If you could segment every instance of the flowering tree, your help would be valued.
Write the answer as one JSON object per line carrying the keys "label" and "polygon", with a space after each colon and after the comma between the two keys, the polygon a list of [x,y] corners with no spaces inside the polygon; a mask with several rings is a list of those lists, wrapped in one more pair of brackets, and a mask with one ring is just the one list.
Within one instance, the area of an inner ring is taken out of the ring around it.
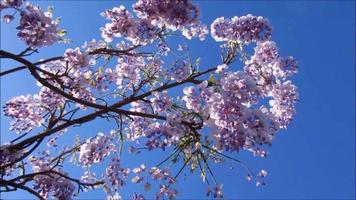
{"label": "flowering tree", "polygon": [[[10,23],[18,16],[17,36],[29,47],[18,53],[0,50],[0,58],[17,61],[21,66],[0,72],[2,77],[21,70],[28,70],[39,85],[39,94],[13,97],[3,107],[3,114],[11,119],[10,129],[19,137],[0,146],[0,187],[2,192],[11,192],[19,189],[28,191],[40,199],[54,198],[69,199],[80,197],[81,192],[92,189],[101,189],[105,191],[108,199],[117,199],[127,180],[142,185],[147,191],[155,181],[158,186],[156,199],[175,198],[179,192],[173,187],[182,171],[188,168],[193,173],[200,173],[203,181],[208,184],[207,197],[222,198],[221,183],[218,183],[209,165],[231,160],[245,167],[248,180],[255,180],[257,185],[264,185],[263,178],[268,174],[265,170],[255,173],[241,161],[234,158],[233,154],[243,150],[251,151],[254,156],[266,157],[265,146],[271,145],[273,138],[280,129],[285,129],[292,120],[298,98],[297,87],[288,79],[297,72],[296,60],[292,57],[283,57],[279,55],[276,43],[271,41],[272,31],[270,23],[265,17],[249,15],[230,18],[217,18],[209,27],[200,21],[198,8],[188,0],[140,0],[132,5],[133,12],[123,6],[114,7],[101,13],[108,23],[100,28],[102,39],[88,41],[81,47],[66,50],[63,55],[32,62],[28,58],[35,53],[40,53],[41,49],[59,42],[67,42],[64,30],[59,28],[59,19],[53,19],[51,9],[45,12],[32,3],[19,0],[1,0],[2,21]],[[221,52],[217,52],[222,64],[198,70],[198,62],[193,62],[187,44],[189,40],[197,38],[203,42],[209,32],[221,48]],[[120,160],[126,150],[133,155],[156,150],[166,151],[168,156],[153,166],[127,166]],[[99,132],[93,138],[82,134],[72,136],[70,127],[84,124],[103,117],[118,127],[108,133]],[[81,175],[73,177],[63,169],[64,165],[80,165],[83,170]],[[176,49],[169,45],[169,41],[183,37],[186,41]],[[62,145],[56,141],[63,137],[74,138],[73,144]],[[96,165],[102,165],[102,172],[94,174],[90,169]],[[241,61],[244,67],[240,70],[232,69],[236,61]],[[178,171],[169,170],[172,164],[181,166]],[[143,194],[134,194],[133,199],[144,199]]]}

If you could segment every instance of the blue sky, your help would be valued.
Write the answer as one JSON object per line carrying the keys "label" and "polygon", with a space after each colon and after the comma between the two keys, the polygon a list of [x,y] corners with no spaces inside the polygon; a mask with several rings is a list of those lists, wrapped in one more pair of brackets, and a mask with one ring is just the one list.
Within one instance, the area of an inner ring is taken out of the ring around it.
{"label": "blue sky", "polygon": [[[261,159],[252,157],[250,153],[241,153],[233,155],[242,160],[256,171],[264,167],[268,171],[267,186],[260,188],[244,180],[246,174],[240,166],[233,170],[228,170],[230,163],[212,167],[219,181],[224,185],[223,189],[226,199],[355,199],[355,1],[274,1],[270,2],[258,1],[196,1],[202,13],[202,21],[208,25],[216,18],[221,16],[230,17],[248,14],[260,15],[269,19],[274,28],[272,39],[277,42],[282,56],[293,55],[299,62],[299,72],[293,80],[299,89],[300,97],[295,118],[288,130],[280,132],[269,151],[269,157]],[[68,30],[68,38],[73,39],[70,45],[56,45],[52,47],[40,49],[41,54],[33,56],[32,61],[53,56],[62,55],[66,48],[80,46],[87,40],[100,37],[99,29],[106,21],[98,14],[106,9],[123,4],[127,7],[133,2],[124,1],[42,1],[38,2],[44,9],[48,5],[54,5],[54,16],[62,16],[61,27]],[[1,78],[1,106],[13,96],[39,92],[34,81],[26,71]],[[208,36],[206,42],[193,41],[189,44],[194,57],[201,57],[202,66],[213,66],[219,63],[219,45]],[[182,176],[178,184],[181,194],[180,198],[193,199],[204,198],[206,186],[199,180],[199,174],[192,175],[187,171],[187,176]],[[15,35],[15,23],[8,25],[1,24],[1,49],[17,53],[25,48],[22,42],[18,41]],[[75,134],[84,134],[93,135],[100,131],[110,130],[114,126],[102,121],[98,121],[74,130]],[[153,155],[144,153],[139,162],[131,155],[124,155],[124,160],[128,166],[137,166],[144,161],[156,161],[165,154],[154,152]],[[1,116],[1,143],[8,141],[13,133],[9,132],[8,118]],[[33,197],[24,192],[19,191],[9,194],[2,194],[3,199],[27,199]],[[96,191],[81,195],[82,199],[101,199],[102,192]],[[131,193],[142,190],[129,185],[120,194],[127,199]],[[19,64],[1,60],[1,71]],[[74,173],[80,171],[76,168],[67,166]],[[233,66],[241,69],[242,65],[237,63]]]}

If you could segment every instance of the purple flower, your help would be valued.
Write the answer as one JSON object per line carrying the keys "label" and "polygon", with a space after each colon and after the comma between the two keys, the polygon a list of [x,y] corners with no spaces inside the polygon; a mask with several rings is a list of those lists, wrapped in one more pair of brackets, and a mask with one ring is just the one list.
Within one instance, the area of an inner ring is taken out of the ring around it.
{"label": "purple flower", "polygon": [[105,175],[107,179],[105,183],[104,190],[108,193],[112,193],[117,192],[123,185],[124,187],[125,181],[123,181],[127,178],[130,171],[130,169],[126,168],[122,168],[121,165],[120,160],[117,158],[113,158],[111,164],[107,167],[105,171]]}
{"label": "purple flower", "polygon": [[43,111],[37,98],[35,98],[29,95],[25,96],[20,96],[12,98],[12,99],[5,104],[4,109],[4,115],[10,117],[14,120],[10,122],[10,130],[13,130],[17,132],[15,133],[26,132],[31,131],[32,129],[41,125],[41,124],[44,120],[41,115]]}
{"label": "purple flower", "polygon": [[27,45],[32,48],[36,48],[44,46],[49,46],[61,39],[59,32],[58,25],[59,21],[55,20],[56,21],[52,20],[52,12],[47,12],[43,13],[38,6],[34,6],[28,2],[26,5],[26,10],[22,10],[21,13],[20,24],[17,28],[19,31],[17,35],[20,39],[25,41]]}
{"label": "purple flower", "polygon": [[115,7],[111,10],[109,9],[102,13],[102,16],[106,18],[107,20],[111,20],[111,23],[107,23],[106,26],[101,28],[102,34],[102,36],[106,42],[111,42],[114,36],[115,37],[126,36],[130,34],[130,30],[131,32],[134,25],[134,21],[131,14],[127,10],[124,6],[119,6],[121,7]]}
{"label": "purple flower", "polygon": [[66,62],[67,61],[70,66],[75,67],[80,67],[78,68],[85,67],[89,67],[89,60],[87,57],[86,53],[82,53],[79,48],[75,48],[77,49],[67,49],[64,54],[64,58]]}
{"label": "purple flower", "polygon": [[[47,172],[51,170],[48,162],[43,158],[39,158],[32,156],[29,159],[34,173],[46,172],[46,174],[42,174],[34,176],[33,181],[34,181],[33,188],[43,197],[47,199],[50,194],[53,198],[61,199],[71,199],[73,194],[75,190],[75,186],[71,182],[70,180],[58,174],[54,173]],[[62,171],[56,170],[56,172],[67,176],[67,174]]]}
{"label": "purple flower", "polygon": [[106,136],[102,133],[100,131],[96,137],[89,139],[80,147],[79,158],[80,163],[84,166],[89,166],[95,163],[100,163],[103,159],[109,155],[110,155],[110,152],[114,151],[115,146],[112,142],[112,138],[108,136]]}
{"label": "purple flower", "polygon": [[225,19],[224,17],[220,17],[220,18],[215,19],[213,23],[211,25],[211,34],[213,38],[217,41],[227,41],[230,39],[229,37],[231,30],[230,25],[231,27],[231,20],[229,19]]}
{"label": "purple flower", "polygon": [[153,95],[154,97],[150,99],[153,109],[156,112],[163,112],[167,110],[172,104],[172,100],[168,94],[167,90],[162,92],[154,92]]}
{"label": "purple flower", "polygon": [[2,17],[2,21],[4,21],[6,23],[10,23],[14,18],[14,16],[12,15],[5,15]]}
{"label": "purple flower", "polygon": [[295,112],[295,104],[298,100],[298,96],[297,87],[293,85],[291,81],[287,81],[285,82],[274,86],[272,92],[271,90],[271,95],[273,98],[270,102],[271,107],[270,112],[276,117],[276,121],[280,124],[280,128],[286,128],[287,125],[291,122],[293,115]]}
{"label": "purple flower", "polygon": [[255,52],[251,59],[256,61],[259,65],[266,65],[275,61],[278,57],[278,48],[275,42],[271,41],[266,41],[264,42],[258,42],[256,47],[255,50],[254,48]]}
{"label": "purple flower", "polygon": [[204,24],[199,23],[183,29],[182,33],[186,38],[191,39],[194,37],[200,37],[198,38],[202,41],[205,40],[205,36],[209,33],[207,26]]}
{"label": "purple flower", "polygon": [[24,0],[2,0],[0,4],[0,10],[2,10],[8,8],[18,8],[22,5],[23,1]]}
{"label": "purple flower", "polygon": [[133,7],[134,11],[138,17],[150,20],[153,25],[161,27],[165,26],[167,28],[173,30],[181,29],[186,26],[197,23],[197,19],[199,15],[199,11],[198,11],[197,7],[187,0],[170,0],[166,1],[152,0],[139,0]]}
{"label": "purple flower", "polygon": [[211,33],[213,38],[217,41],[237,41],[246,43],[264,41],[270,38],[272,29],[270,24],[268,20],[260,16],[255,16],[248,14],[249,15],[238,17],[236,16],[231,19],[226,19],[222,17],[215,19],[211,26]]}
{"label": "purple flower", "polygon": [[107,19],[112,22],[105,25],[106,26],[101,28],[102,36],[106,42],[111,42],[113,39],[113,37],[124,37],[135,45],[140,44],[146,44],[151,43],[156,36],[156,28],[151,24],[149,20],[145,19],[134,20],[130,12],[123,6],[115,7],[111,10],[107,10],[101,14]]}
{"label": "purple flower", "polygon": [[48,108],[48,109],[52,109],[58,107],[63,106],[65,102],[65,100],[63,97],[52,91],[48,88],[46,87],[42,87],[40,92],[38,96],[40,102],[42,106]]}
{"label": "purple flower", "polygon": [[191,71],[190,63],[186,60],[177,60],[173,62],[173,67],[171,70],[169,74],[170,74],[172,80],[176,80],[177,82],[181,82],[185,79],[189,77],[189,76],[192,72]]}

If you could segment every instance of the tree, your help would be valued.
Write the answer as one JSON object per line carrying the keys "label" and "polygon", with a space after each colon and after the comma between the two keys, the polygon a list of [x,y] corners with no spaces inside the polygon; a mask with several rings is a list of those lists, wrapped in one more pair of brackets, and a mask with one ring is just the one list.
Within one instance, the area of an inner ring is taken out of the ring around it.
{"label": "tree", "polygon": [[[2,144],[0,150],[0,186],[2,192],[11,192],[19,189],[26,190],[40,199],[52,197],[60,199],[71,199],[90,189],[104,189],[108,199],[119,199],[118,193],[129,179],[134,183],[143,185],[149,191],[152,182],[160,182],[156,197],[174,199],[179,192],[173,187],[183,170],[189,168],[192,173],[200,173],[203,181],[208,184],[207,197],[223,198],[221,187],[209,165],[214,162],[218,164],[229,159],[246,168],[247,180],[255,179],[257,185],[264,185],[263,178],[268,174],[265,170],[255,173],[245,164],[231,155],[242,150],[250,151],[255,156],[266,157],[265,146],[271,145],[273,138],[280,129],[286,129],[295,112],[295,104],[298,100],[297,89],[289,78],[297,72],[297,61],[292,57],[280,57],[275,42],[271,41],[272,29],[269,21],[263,17],[250,15],[230,18],[217,18],[210,26],[211,37],[221,44],[221,64],[199,70],[199,59],[192,59],[187,43],[197,37],[203,42],[209,31],[207,26],[200,21],[198,8],[188,0],[140,0],[133,4],[133,12],[121,6],[106,10],[101,15],[109,22],[100,29],[102,40],[87,41],[82,48],[67,49],[63,55],[32,62],[28,58],[47,46],[60,42],[70,42],[65,37],[66,31],[59,28],[60,19],[53,19],[51,8],[44,12],[37,6],[21,0],[2,0],[1,12],[10,12],[2,17],[4,22],[9,23],[19,16],[18,37],[29,47],[19,53],[0,50],[0,59],[12,59],[23,65],[1,72],[1,77],[22,70],[28,70],[40,87],[39,94],[13,97],[3,107],[4,115],[11,118],[10,130],[20,135],[12,141]],[[136,155],[143,151],[153,152],[160,150],[170,153],[155,166],[149,167],[143,164],[138,167],[125,165],[121,160],[124,151]],[[100,118],[106,119],[118,127],[108,133],[99,132],[93,138],[81,133],[74,137],[70,132],[74,126],[83,125]],[[62,168],[64,164],[80,165],[84,172],[78,177],[73,177]],[[169,43],[183,36],[185,40],[176,51]],[[64,145],[56,142],[64,137],[74,139],[73,144]],[[90,167],[102,164],[101,174],[93,174]],[[242,61],[243,69],[232,69],[236,61]],[[170,171],[170,164],[181,165],[177,171]],[[145,199],[142,194],[134,194],[133,199]],[[149,182],[143,177],[151,177]]]}

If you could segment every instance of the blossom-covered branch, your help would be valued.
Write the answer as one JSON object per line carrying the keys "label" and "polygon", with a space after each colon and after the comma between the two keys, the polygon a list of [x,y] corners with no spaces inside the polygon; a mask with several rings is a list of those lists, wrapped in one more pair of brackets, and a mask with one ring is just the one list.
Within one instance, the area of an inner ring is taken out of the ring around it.
{"label": "blossom-covered branch", "polygon": [[[23,65],[0,72],[1,77],[27,69],[39,85],[38,94],[15,96],[3,105],[3,114],[11,119],[10,130],[19,135],[10,142],[0,145],[0,189],[6,193],[21,189],[27,191],[41,199],[52,197],[60,199],[71,199],[83,192],[94,189],[102,189],[109,199],[118,199],[120,190],[124,190],[130,178],[133,184],[142,184],[145,190],[151,189],[153,181],[158,184],[157,199],[174,199],[179,194],[174,185],[187,167],[193,174],[199,169],[203,181],[208,184],[207,196],[223,199],[222,184],[218,182],[218,174],[209,166],[213,163],[221,163],[228,159],[241,166],[246,170],[248,180],[254,179],[257,186],[264,185],[265,170],[256,173],[242,161],[232,156],[242,150],[250,151],[255,156],[267,157],[266,146],[270,146],[278,131],[286,128],[292,121],[298,96],[297,88],[290,78],[297,73],[297,62],[292,56],[281,57],[276,42],[272,41],[272,30],[270,22],[265,17],[250,15],[228,18],[220,17],[213,21],[209,28],[201,21],[199,8],[188,0],[140,0],[133,4],[132,12],[123,5],[108,9],[101,14],[108,22],[100,29],[102,38],[84,42],[83,46],[64,50],[61,56],[55,56],[34,62],[30,62],[32,54],[41,54],[42,49],[60,42],[68,43],[64,29],[60,29],[60,19],[53,19],[52,7],[44,12],[39,6],[20,0],[1,0],[2,21],[13,24],[19,12],[18,38],[28,46],[18,54],[0,49],[0,58],[13,60]],[[214,65],[206,63],[199,67],[199,58],[194,62],[187,44],[191,39],[198,38],[203,42],[209,32],[216,42],[221,42],[221,51],[216,53],[220,64]],[[129,166],[121,160],[127,152],[139,157],[140,151],[170,151],[166,157],[153,163],[138,163],[139,167]],[[75,136],[72,133],[75,126],[84,125],[100,118],[113,122],[117,129],[95,133],[82,132]],[[70,164],[80,166],[83,172],[80,177],[75,177],[62,166]],[[74,140],[73,144],[63,144],[62,138]],[[132,199],[145,199],[143,194],[134,194]],[[170,166],[181,164],[176,172],[172,172]],[[236,62],[240,60],[244,68],[236,69]],[[171,41],[180,42],[178,48],[170,45]],[[94,165],[102,165],[102,171],[95,170]]]}

